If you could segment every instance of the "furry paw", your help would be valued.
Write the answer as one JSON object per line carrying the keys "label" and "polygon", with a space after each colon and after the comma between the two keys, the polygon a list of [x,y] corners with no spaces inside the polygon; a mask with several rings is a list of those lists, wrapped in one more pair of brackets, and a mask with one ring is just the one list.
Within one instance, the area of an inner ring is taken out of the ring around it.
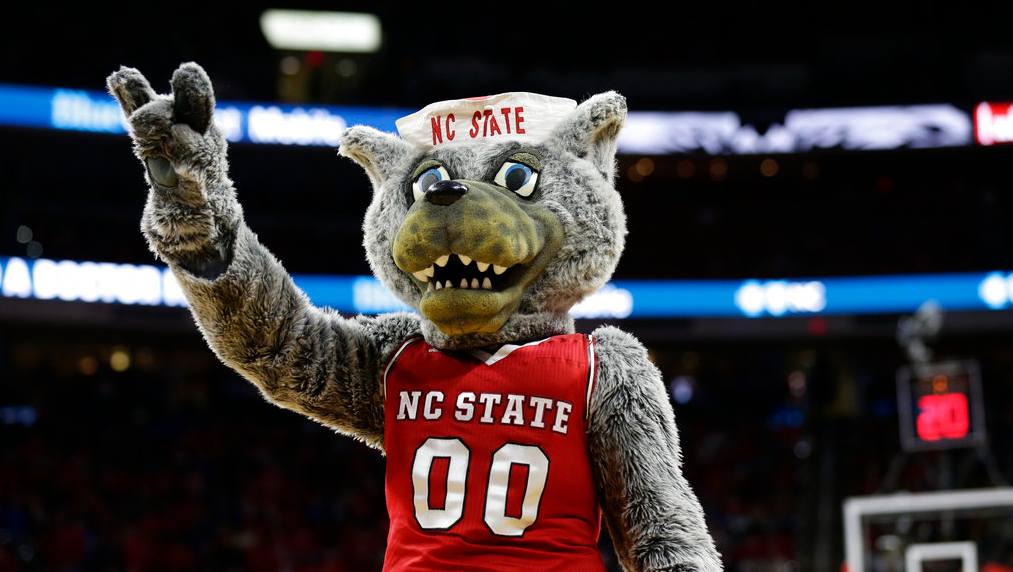
{"label": "furry paw", "polygon": [[107,88],[120,104],[125,115],[130,119],[141,108],[153,101],[165,99],[171,102],[172,118],[175,123],[185,124],[199,134],[205,134],[212,122],[215,100],[212,84],[206,72],[196,63],[190,62],[182,64],[174,73],[171,80],[172,92],[170,96],[160,96],[154,91],[146,78],[136,68],[122,67],[107,78]]}
{"label": "furry paw", "polygon": [[152,248],[166,260],[174,261],[201,276],[207,275],[209,268],[222,268],[235,228],[242,216],[228,172],[226,139],[213,121],[215,99],[211,81],[201,67],[194,63],[184,63],[172,74],[170,95],[158,94],[137,69],[123,67],[106,78],[108,90],[119,103],[128,123],[135,154],[145,167],[150,191],[142,219],[142,229]]}
{"label": "furry paw", "polygon": [[181,181],[193,183],[180,191],[208,191],[224,180],[226,145],[225,140],[213,121],[215,98],[211,81],[203,69],[195,63],[189,62],[181,65],[173,74],[171,81],[172,92],[167,95],[158,94],[141,72],[133,68],[123,67],[106,78],[108,90],[119,103],[127,119],[136,154],[144,163],[153,187],[160,190],[176,189]]}

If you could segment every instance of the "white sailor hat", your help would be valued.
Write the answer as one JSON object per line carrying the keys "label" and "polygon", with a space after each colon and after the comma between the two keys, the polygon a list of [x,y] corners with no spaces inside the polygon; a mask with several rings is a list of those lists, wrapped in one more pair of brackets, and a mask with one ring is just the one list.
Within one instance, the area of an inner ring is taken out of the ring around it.
{"label": "white sailor hat", "polygon": [[419,111],[395,121],[398,131],[403,140],[423,149],[483,141],[494,142],[513,140],[539,142],[548,136],[559,121],[573,110],[577,104],[574,100],[525,92],[511,92],[491,96],[444,101],[431,104]]}

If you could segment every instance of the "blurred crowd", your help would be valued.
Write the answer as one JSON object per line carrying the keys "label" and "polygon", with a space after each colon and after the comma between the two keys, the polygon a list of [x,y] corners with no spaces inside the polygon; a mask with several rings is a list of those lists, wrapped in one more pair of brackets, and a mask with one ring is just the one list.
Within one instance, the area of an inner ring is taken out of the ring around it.
{"label": "blurred crowd", "polygon": [[263,402],[250,385],[212,362],[189,360],[193,367],[174,365],[168,356],[157,356],[158,371],[138,364],[119,372],[78,355],[76,369],[59,369],[47,354],[27,370],[5,367],[2,403],[30,404],[38,414],[30,425],[15,422],[1,429],[5,442],[0,456],[0,570],[105,571],[251,570],[317,572],[379,569],[385,537],[381,456],[352,441]]}

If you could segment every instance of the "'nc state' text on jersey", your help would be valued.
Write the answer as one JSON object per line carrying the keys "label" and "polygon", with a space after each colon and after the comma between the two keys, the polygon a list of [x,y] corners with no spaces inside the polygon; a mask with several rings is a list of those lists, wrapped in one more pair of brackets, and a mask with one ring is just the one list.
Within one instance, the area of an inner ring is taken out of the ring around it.
{"label": "'nc state' text on jersey", "polygon": [[524,426],[539,429],[549,428],[553,431],[565,435],[568,430],[569,416],[572,410],[572,403],[545,397],[487,392],[478,393],[467,391],[462,392],[450,403],[444,393],[438,390],[420,391],[401,390],[399,394],[397,421],[423,420],[434,421],[442,418],[446,409],[452,408],[453,420],[464,423],[476,421],[480,423]]}

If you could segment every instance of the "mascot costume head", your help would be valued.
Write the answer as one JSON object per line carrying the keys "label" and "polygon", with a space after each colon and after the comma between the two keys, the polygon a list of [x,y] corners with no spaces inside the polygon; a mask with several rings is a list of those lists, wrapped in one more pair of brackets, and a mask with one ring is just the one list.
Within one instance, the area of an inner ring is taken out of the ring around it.
{"label": "mascot costume head", "polygon": [[622,205],[613,184],[616,142],[626,114],[625,100],[616,93],[600,94],[579,106],[572,100],[519,93],[438,103],[398,121],[401,138],[365,127],[353,127],[344,134],[339,152],[364,166],[374,186],[374,199],[366,215],[364,231],[367,258],[380,280],[423,316],[422,327],[427,340],[439,348],[461,348],[530,340],[548,334],[574,331],[568,309],[606,283],[618,261],[626,234]]}
{"label": "mascot costume head", "polygon": [[400,136],[360,125],[345,130],[338,152],[363,166],[374,191],[363,227],[366,256],[377,278],[415,311],[349,318],[313,305],[246,223],[228,169],[226,140],[214,122],[215,98],[210,80],[200,65],[185,63],[173,74],[170,94],[158,94],[139,71],[125,67],[110,75],[106,84],[123,109],[149,189],[140,226],[153,252],[173,270],[203,336],[220,359],[254,384],[267,399],[377,448],[387,456],[386,489],[391,526],[383,570],[559,570],[604,571],[597,540],[603,516],[620,563],[626,571],[716,571],[723,568],[696,496],[682,474],[679,437],[665,384],[640,341],[612,326],[576,334],[570,308],[606,283],[614,270],[625,242],[625,216],[614,183],[617,139],[626,116],[626,100],[614,92],[580,101],[523,93],[439,102],[397,121]]}

